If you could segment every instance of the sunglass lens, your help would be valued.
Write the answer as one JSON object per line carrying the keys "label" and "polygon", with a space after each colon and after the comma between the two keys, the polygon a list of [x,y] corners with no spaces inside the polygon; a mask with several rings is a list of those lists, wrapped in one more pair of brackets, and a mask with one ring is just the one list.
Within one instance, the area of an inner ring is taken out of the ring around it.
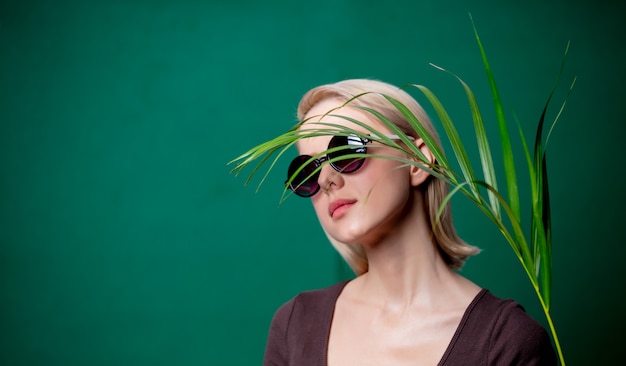
{"label": "sunglass lens", "polygon": [[[317,161],[313,161],[303,167],[292,180],[289,187],[296,194],[302,197],[309,197],[315,194],[319,189],[318,178],[319,172],[311,176],[311,172],[312,174],[318,166]],[[311,159],[311,157],[306,155],[302,155],[295,158],[291,163],[288,169],[288,174],[287,181],[289,181],[296,171]]]}
{"label": "sunglass lens", "polygon": [[329,143],[329,149],[340,147],[342,148],[329,154],[329,158],[333,160],[332,165],[339,171],[343,173],[350,173],[359,169],[362,165],[364,161],[364,158],[355,157],[347,158],[343,158],[346,156],[356,154],[366,154],[367,150],[365,145],[366,143],[361,137],[351,135],[353,136],[334,136]]}

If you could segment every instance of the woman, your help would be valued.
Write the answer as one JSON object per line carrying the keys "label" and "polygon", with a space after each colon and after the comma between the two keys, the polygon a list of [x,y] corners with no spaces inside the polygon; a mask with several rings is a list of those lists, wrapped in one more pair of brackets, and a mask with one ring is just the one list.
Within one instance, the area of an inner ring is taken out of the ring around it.
{"label": "woman", "polygon": [[[548,333],[515,302],[498,298],[457,273],[467,258],[478,253],[478,249],[465,243],[457,236],[448,206],[436,222],[437,211],[448,191],[447,184],[420,168],[435,162],[433,154],[401,114],[381,94],[392,97],[406,105],[435,139],[436,135],[432,124],[419,104],[406,93],[388,84],[370,80],[348,80],[318,87],[305,94],[298,107],[299,129],[304,133],[323,128],[337,129],[337,136],[317,135],[300,139],[297,146],[301,155],[290,165],[288,185],[296,194],[310,198],[321,225],[331,242],[356,273],[357,278],[320,290],[301,293],[278,309],[272,321],[263,365],[325,366],[366,365],[557,365]],[[382,135],[397,142],[402,139],[372,114],[358,107],[372,108],[389,119],[403,131],[412,143],[423,153],[424,165],[411,165],[401,162],[407,155],[400,150],[381,143]],[[390,158],[335,159],[347,151],[353,154],[380,154]],[[363,133],[350,136],[340,133],[343,126]],[[322,166],[318,174],[310,176],[317,166]],[[318,157],[327,150],[330,156]],[[335,148],[349,146],[349,151]]]}

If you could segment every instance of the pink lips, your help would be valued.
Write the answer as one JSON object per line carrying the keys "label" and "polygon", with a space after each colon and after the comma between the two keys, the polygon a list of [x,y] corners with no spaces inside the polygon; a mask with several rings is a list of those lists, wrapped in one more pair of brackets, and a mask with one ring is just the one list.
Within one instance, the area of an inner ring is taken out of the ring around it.
{"label": "pink lips", "polygon": [[338,218],[345,212],[347,208],[356,202],[356,200],[351,199],[339,199],[330,203],[329,207],[328,208],[329,215],[333,218]]}

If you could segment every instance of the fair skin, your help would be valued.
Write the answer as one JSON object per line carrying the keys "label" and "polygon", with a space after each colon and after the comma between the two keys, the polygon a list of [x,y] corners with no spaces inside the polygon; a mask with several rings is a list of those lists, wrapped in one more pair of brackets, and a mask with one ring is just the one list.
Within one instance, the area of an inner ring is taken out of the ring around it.
{"label": "fair skin", "polygon": [[[326,164],[321,170],[319,180],[322,189],[311,200],[321,224],[331,237],[346,244],[359,243],[365,248],[369,264],[369,271],[348,283],[336,302],[328,346],[328,366],[362,365],[437,365],[449,344],[467,307],[481,289],[445,265],[430,236],[430,227],[425,215],[423,196],[418,187],[429,177],[427,171],[387,159],[368,159],[358,171],[348,174],[339,173]],[[297,146],[301,154],[315,155],[327,149],[330,135],[302,139]],[[336,113],[363,121],[386,135],[391,132],[359,109],[344,107]],[[306,118],[323,115],[330,110],[342,105],[341,101],[329,99],[320,102],[308,112]],[[367,145],[371,152],[404,157],[400,151],[376,143]],[[368,131],[339,117],[325,116],[321,121],[349,127],[364,132]],[[428,147],[419,139],[414,142],[429,159],[433,159]],[[316,117],[303,125],[301,129],[320,128],[314,123],[321,120]]]}

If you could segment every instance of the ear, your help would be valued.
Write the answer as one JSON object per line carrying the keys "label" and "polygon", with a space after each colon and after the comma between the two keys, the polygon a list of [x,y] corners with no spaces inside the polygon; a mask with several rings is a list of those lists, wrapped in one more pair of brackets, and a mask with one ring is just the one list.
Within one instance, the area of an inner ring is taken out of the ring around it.
{"label": "ear", "polygon": [[[430,175],[428,172],[414,165],[410,165],[410,174],[411,184],[413,187],[417,187],[423,183]],[[431,164],[435,161],[434,156],[430,150],[421,138],[418,138],[414,143],[420,150],[426,158],[426,162]],[[417,160],[415,160],[423,164],[425,163]]]}

